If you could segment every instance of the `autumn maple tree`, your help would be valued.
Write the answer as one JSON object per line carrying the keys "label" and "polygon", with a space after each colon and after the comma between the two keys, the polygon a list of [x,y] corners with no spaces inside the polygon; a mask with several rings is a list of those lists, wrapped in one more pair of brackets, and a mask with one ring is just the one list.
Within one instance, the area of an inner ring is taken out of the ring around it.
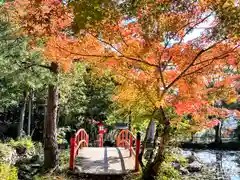
{"label": "autumn maple tree", "polygon": [[[124,104],[139,102],[146,108],[158,112],[158,122],[161,126],[157,129],[160,140],[157,155],[151,160],[149,160],[144,170],[144,179],[154,178],[157,174],[160,166],[164,159],[164,153],[166,145],[170,138],[171,126],[177,126],[181,119],[181,115],[188,113],[192,115],[193,128],[200,130],[202,128],[207,127],[212,120],[207,117],[219,114],[224,118],[228,115],[226,110],[214,108],[209,102],[209,90],[207,86],[206,79],[215,75],[223,76],[223,67],[233,61],[237,61],[239,48],[238,20],[234,19],[230,19],[230,25],[222,26],[226,23],[226,19],[231,12],[239,13],[238,5],[233,4],[228,1],[198,1],[194,2],[184,1],[138,1],[135,5],[135,12],[133,11],[126,16],[122,16],[117,13],[113,13],[113,19],[106,19],[102,20],[97,24],[97,28],[89,27],[85,30],[83,39],[72,44],[72,51],[68,51],[68,58],[71,54],[76,59],[90,59],[98,63],[104,67],[109,66],[116,78],[120,83],[118,94],[115,98]],[[180,117],[173,119],[166,118],[165,107],[174,106]],[[50,46],[60,47],[62,52],[69,46],[65,46],[59,41],[53,41]],[[239,77],[234,77],[226,78],[227,85],[231,85],[232,81],[237,81]],[[202,29],[201,33],[194,35],[195,29]],[[83,25],[79,22],[80,30]],[[81,17],[76,13],[77,19]],[[78,24],[78,20],[74,23]],[[227,95],[231,96],[231,92]],[[230,27],[233,28],[230,32]]]}
{"label": "autumn maple tree", "polygon": [[[215,114],[218,110],[209,104],[209,91],[205,80],[217,74],[222,76],[223,66],[239,59],[239,19],[231,14],[240,14],[239,5],[231,1],[212,0],[190,1],[182,1],[161,0],[157,1],[145,0],[117,2],[113,1],[95,1],[91,3],[85,0],[62,3],[56,0],[48,1],[39,0],[34,1],[26,0],[25,4],[18,2],[15,8],[21,6],[17,12],[18,23],[22,25],[23,30],[36,38],[45,37],[44,48],[40,50],[46,59],[51,62],[51,71],[57,74],[61,66],[65,71],[71,67],[71,63],[78,61],[86,61],[99,69],[108,67],[120,85],[117,90],[115,99],[124,104],[138,103],[157,114],[158,127],[157,134],[160,140],[155,158],[149,160],[144,170],[144,179],[153,179],[158,173],[159,168],[164,160],[164,155],[166,146],[171,137],[170,132],[172,126],[177,126],[183,114],[191,114],[193,123],[192,128],[199,129],[206,127],[209,121],[207,114]],[[56,162],[56,137],[55,139],[57,101],[58,97],[56,85],[49,86],[48,117],[45,126],[45,157]],[[166,107],[174,106],[179,116],[173,119],[168,118],[165,113]],[[235,76],[232,80],[237,81],[240,76]],[[45,164],[57,165],[50,162]]]}
{"label": "autumn maple tree", "polygon": [[[141,103],[146,108],[158,112],[158,124],[162,125],[157,129],[160,140],[158,148],[158,152],[154,159],[148,162],[144,170],[144,179],[152,178],[157,175],[160,166],[164,159],[164,153],[166,145],[170,138],[170,134],[171,126],[177,126],[181,119],[181,115],[188,113],[192,116],[193,125],[192,128],[198,130],[208,126],[211,120],[208,115],[219,115],[223,117],[229,116],[227,110],[219,109],[212,106],[209,102],[209,97],[210,93],[206,79],[215,75],[222,77],[225,65],[238,60],[239,42],[238,20],[233,17],[228,19],[233,12],[239,14],[239,5],[235,5],[232,1],[198,1],[194,2],[184,1],[139,1],[135,4],[130,5],[131,13],[125,12],[125,17],[117,7],[111,19],[109,19],[109,11],[106,12],[108,19],[104,19],[97,23],[97,29],[90,26],[82,32],[86,35],[79,41],[72,43],[72,51],[68,51],[67,57],[78,59],[91,60],[111,69],[116,78],[120,83],[118,94],[115,98],[124,104]],[[174,106],[180,117],[173,119],[167,119],[165,112],[165,107]],[[67,47],[61,41],[55,41],[48,45],[57,48],[64,52]],[[238,81],[239,76],[225,78],[226,85],[229,86],[234,82]],[[81,16],[76,13],[77,7],[75,10],[76,19],[81,20]],[[232,89],[228,94],[229,97],[234,95]],[[199,29],[202,29],[200,33],[193,34]],[[81,23],[79,23],[79,29],[84,28]],[[229,19],[229,24],[225,21]],[[78,20],[74,23],[78,25]]]}

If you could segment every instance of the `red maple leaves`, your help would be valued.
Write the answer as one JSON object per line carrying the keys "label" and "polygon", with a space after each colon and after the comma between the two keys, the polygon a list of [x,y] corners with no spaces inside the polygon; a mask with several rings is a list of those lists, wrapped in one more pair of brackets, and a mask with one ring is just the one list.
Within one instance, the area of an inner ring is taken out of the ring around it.
{"label": "red maple leaves", "polygon": [[188,99],[190,100],[178,101],[178,102],[174,104],[174,106],[176,109],[176,113],[179,115],[195,113],[201,110],[202,106],[206,105],[209,103],[206,101],[202,100]]}

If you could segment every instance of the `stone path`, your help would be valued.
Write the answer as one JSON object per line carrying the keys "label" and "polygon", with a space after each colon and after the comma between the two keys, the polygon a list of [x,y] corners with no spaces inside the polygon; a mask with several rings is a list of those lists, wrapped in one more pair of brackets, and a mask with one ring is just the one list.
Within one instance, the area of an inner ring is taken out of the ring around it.
{"label": "stone path", "polygon": [[94,148],[96,147],[87,147],[89,148],[85,148],[79,149],[79,153],[76,159],[76,172],[80,173],[89,174],[113,175],[122,174],[126,174],[130,171],[133,171],[135,163],[134,156],[130,157],[129,154],[129,150],[124,148],[112,147]]}

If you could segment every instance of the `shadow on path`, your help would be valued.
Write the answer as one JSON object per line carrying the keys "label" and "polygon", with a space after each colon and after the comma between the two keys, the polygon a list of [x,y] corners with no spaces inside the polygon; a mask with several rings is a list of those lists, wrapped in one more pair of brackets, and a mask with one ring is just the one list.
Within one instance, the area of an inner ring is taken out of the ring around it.
{"label": "shadow on path", "polygon": [[108,158],[107,147],[105,147],[104,152],[104,172],[107,173],[108,171]]}
{"label": "shadow on path", "polygon": [[121,163],[122,171],[125,172],[126,170],[125,163],[121,152],[119,148],[117,146],[116,149],[118,152]]}

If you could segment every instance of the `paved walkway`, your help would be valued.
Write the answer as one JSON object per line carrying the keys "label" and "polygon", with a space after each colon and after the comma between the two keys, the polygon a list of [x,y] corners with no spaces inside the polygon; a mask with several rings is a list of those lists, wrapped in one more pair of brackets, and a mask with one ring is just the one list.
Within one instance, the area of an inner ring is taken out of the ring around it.
{"label": "paved walkway", "polygon": [[115,175],[118,174],[125,174],[129,172],[130,171],[134,170],[134,166],[135,162],[134,160],[134,156],[130,157],[129,154],[129,150],[124,148],[112,147],[94,148],[96,147],[87,147],[89,148],[85,148],[79,149],[79,153],[76,159],[76,170],[78,173],[95,174],[107,175],[111,174]]}

